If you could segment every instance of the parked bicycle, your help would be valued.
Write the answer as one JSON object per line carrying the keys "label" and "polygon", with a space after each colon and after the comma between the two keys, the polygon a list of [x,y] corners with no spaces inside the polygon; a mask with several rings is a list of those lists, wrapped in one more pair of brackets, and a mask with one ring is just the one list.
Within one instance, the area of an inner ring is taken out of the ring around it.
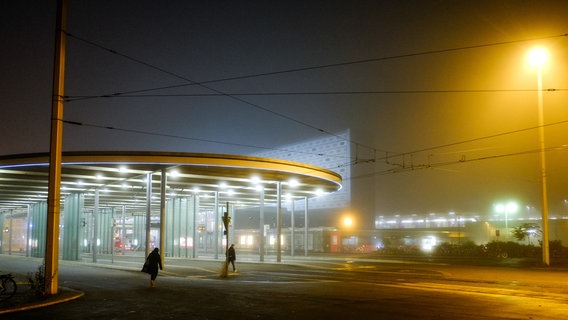
{"label": "parked bicycle", "polygon": [[6,300],[10,298],[16,293],[17,289],[17,285],[12,274],[2,274],[4,275],[0,275],[0,300]]}

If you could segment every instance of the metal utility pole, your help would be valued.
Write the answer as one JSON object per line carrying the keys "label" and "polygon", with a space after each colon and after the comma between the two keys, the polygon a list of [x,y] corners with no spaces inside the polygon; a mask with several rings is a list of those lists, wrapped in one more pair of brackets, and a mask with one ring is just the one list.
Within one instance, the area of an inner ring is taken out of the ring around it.
{"label": "metal utility pole", "polygon": [[48,181],[48,206],[46,240],[45,265],[45,292],[49,295],[53,295],[58,293],[58,272],[59,238],[60,204],[61,170],[62,152],[64,78],[66,38],[65,34],[66,26],[66,0],[57,0],[57,10],[55,40],[55,51],[53,80],[52,101],[51,124],[49,176]]}
{"label": "metal utility pole", "polygon": [[539,128],[540,159],[541,179],[541,188],[542,210],[542,232],[543,266],[550,266],[549,241],[549,217],[548,198],[547,187],[546,154],[544,131],[544,113],[543,98],[542,71],[540,67],[537,74],[538,96],[538,106]]}

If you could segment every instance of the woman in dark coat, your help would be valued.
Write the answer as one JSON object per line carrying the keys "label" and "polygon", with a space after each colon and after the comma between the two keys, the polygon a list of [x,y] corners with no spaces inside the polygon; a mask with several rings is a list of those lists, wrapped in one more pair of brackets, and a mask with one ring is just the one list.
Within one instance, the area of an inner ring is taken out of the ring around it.
{"label": "woman in dark coat", "polygon": [[150,275],[150,281],[151,287],[155,287],[155,280],[157,276],[158,272],[158,268],[163,271],[161,257],[159,253],[159,249],[155,248],[148,256],[146,260],[147,266],[147,271]]}
{"label": "woman in dark coat", "polygon": [[230,248],[228,250],[228,263],[232,264],[233,272],[237,272],[237,270],[235,267],[236,254],[234,246],[234,244],[231,244]]}

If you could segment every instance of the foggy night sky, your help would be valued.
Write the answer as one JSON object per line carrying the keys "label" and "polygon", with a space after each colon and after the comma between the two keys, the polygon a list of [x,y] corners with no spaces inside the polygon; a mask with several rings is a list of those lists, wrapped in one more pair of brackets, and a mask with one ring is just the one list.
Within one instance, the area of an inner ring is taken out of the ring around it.
{"label": "foggy night sky", "polygon": [[[353,209],[363,223],[371,223],[375,216],[382,215],[456,211],[460,213],[489,215],[495,202],[513,199],[540,210],[536,71],[527,66],[526,53],[536,45],[547,46],[551,60],[543,71],[544,88],[557,90],[544,92],[545,128],[551,218],[568,213],[568,140],[568,1],[88,1],[68,0],[66,83],[65,120],[85,124],[64,126],[63,150],[135,150],[226,153],[246,155],[350,129],[359,160],[374,157],[376,161],[356,164],[352,168]],[[3,1],[0,8],[2,25],[0,125],[0,155],[48,152],[54,46],[55,1]],[[215,81],[250,76],[236,80]]]}

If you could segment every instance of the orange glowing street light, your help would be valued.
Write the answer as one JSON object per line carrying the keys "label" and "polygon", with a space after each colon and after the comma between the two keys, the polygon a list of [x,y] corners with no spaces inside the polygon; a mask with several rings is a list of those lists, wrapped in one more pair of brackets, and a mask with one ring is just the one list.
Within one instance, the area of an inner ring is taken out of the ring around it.
{"label": "orange glowing street light", "polygon": [[540,68],[543,67],[546,63],[548,59],[548,55],[546,50],[542,48],[534,48],[536,49],[531,50],[528,55],[528,60],[530,65],[536,68]]}
{"label": "orange glowing street light", "polygon": [[343,218],[343,223],[344,227],[345,227],[349,228],[353,226],[353,219],[350,217],[348,216]]}

